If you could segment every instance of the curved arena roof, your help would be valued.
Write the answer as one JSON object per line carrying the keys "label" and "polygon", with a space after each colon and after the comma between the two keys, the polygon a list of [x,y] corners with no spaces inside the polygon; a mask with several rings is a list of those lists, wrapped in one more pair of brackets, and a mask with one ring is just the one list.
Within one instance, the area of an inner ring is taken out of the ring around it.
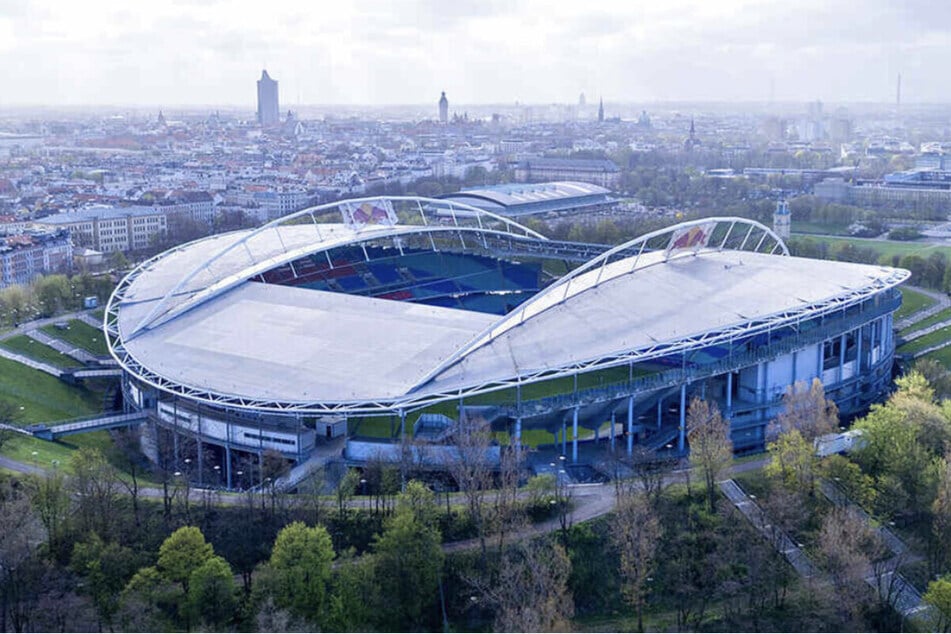
{"label": "curved arena roof", "polygon": [[[525,382],[655,358],[794,323],[845,308],[904,281],[909,274],[901,269],[789,257],[780,239],[760,224],[737,218],[699,220],[646,235],[595,257],[504,316],[252,281],[254,276],[305,255],[375,240],[429,239],[436,250],[435,236],[452,235],[468,246],[506,240],[545,246],[545,239],[514,223],[472,208],[434,215],[431,205],[446,201],[403,198],[416,208],[420,217],[399,216],[400,223],[375,225],[320,224],[314,219],[337,204],[306,210],[255,230],[212,237],[173,249],[141,265],[120,283],[106,310],[106,328],[111,352],[128,372],[155,387],[208,403],[268,411],[367,413],[409,408]],[[378,204],[369,199],[342,204]]]}
{"label": "curved arena roof", "polygon": [[612,201],[610,190],[594,184],[571,181],[557,181],[541,183],[511,183],[479,188],[470,188],[442,196],[441,199],[472,205],[479,208],[512,217],[532,214],[563,211],[603,205]]}

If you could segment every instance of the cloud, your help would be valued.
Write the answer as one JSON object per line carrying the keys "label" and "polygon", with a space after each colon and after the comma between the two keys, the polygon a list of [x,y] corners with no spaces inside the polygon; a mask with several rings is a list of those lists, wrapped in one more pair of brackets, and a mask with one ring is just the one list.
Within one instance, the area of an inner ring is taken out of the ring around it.
{"label": "cloud", "polygon": [[428,103],[445,88],[455,103],[574,102],[580,91],[614,101],[766,99],[768,81],[775,81],[777,99],[890,99],[895,74],[902,71],[908,101],[951,99],[951,87],[933,79],[944,75],[943,61],[951,55],[951,6],[926,0],[868,0],[857,8],[852,0],[785,0],[766,3],[753,0],[636,0],[603,4],[532,0],[364,0],[311,4],[242,0],[127,4],[122,0],[88,0],[79,4],[50,0],[8,0],[0,6],[0,48],[9,64],[2,103],[84,103],[243,104],[253,108],[254,83],[264,64],[280,82],[285,100],[321,103]]}

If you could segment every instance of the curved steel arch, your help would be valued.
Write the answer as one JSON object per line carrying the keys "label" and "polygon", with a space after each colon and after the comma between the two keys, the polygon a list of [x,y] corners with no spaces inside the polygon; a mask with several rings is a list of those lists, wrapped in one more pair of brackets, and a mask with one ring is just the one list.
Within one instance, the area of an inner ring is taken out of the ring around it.
{"label": "curved steel arch", "polygon": [[[215,296],[259,272],[262,267],[273,268],[308,253],[320,251],[308,246],[288,251],[280,234],[280,227],[296,219],[309,216],[316,229],[318,244],[324,241],[314,214],[339,207],[343,203],[356,204],[386,200],[393,201],[405,201],[415,203],[422,225],[393,225],[389,228],[403,227],[403,231],[395,232],[380,229],[380,225],[369,225],[355,230],[350,240],[335,241],[332,246],[341,246],[363,242],[370,238],[385,237],[402,233],[433,233],[441,231],[472,231],[547,241],[545,236],[512,220],[467,204],[438,199],[409,196],[381,196],[337,201],[303,209],[265,224],[213,254],[181,278],[136,325],[128,335],[129,340],[159,320],[164,321]],[[171,298],[177,295],[198,275],[226,255],[243,246],[248,253],[251,265],[238,272],[216,281],[169,311],[163,312]],[[273,230],[284,251],[284,256],[257,261],[247,245],[252,239]],[[439,211],[448,212],[451,225],[431,225],[423,203]],[[504,229],[500,230],[484,226],[483,219],[503,223]],[[475,219],[475,226],[459,223],[468,219]],[[420,227],[415,231],[406,231],[405,227]]]}
{"label": "curved steel arch", "polygon": [[[719,246],[711,249],[717,251],[722,250],[738,224],[749,227],[738,249],[743,251],[755,228],[764,232],[752,250],[757,253],[769,236],[773,239],[772,253],[780,246],[784,256],[789,256],[789,250],[780,237],[767,227],[756,221],[738,217],[713,217],[681,223],[634,238],[603,253],[568,273],[557,281],[524,303],[518,308],[481,332],[462,348],[442,362],[412,388],[418,389],[447,369],[473,352],[537,315],[563,303],[569,298],[594,288],[603,282],[681,257],[690,257],[702,254],[704,250],[682,251],[673,255],[668,251],[663,259],[658,259],[638,269],[639,260],[649,241],[662,236],[713,223],[718,225],[729,223],[729,227]],[[579,287],[572,288],[573,281],[590,272],[600,266],[597,277],[593,281],[587,280]],[[605,273],[610,262],[619,256],[623,261],[630,260],[631,264],[628,270],[618,267]],[[635,256],[623,255],[639,246],[639,250]]]}

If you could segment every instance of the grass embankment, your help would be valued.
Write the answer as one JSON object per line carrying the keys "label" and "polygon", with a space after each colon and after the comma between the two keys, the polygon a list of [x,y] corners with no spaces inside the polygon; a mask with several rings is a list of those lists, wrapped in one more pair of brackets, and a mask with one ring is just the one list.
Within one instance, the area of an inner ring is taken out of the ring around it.
{"label": "grass embankment", "polygon": [[52,337],[57,338],[73,346],[83,349],[96,356],[108,356],[109,352],[102,332],[80,320],[68,320],[66,329],[59,328],[55,325],[48,325],[41,328],[43,332]]}
{"label": "grass embankment", "polygon": [[951,340],[951,326],[946,326],[933,332],[918,338],[902,346],[896,351],[900,354],[906,355],[915,354],[925,349]]}
{"label": "grass embankment", "polygon": [[25,335],[16,335],[0,342],[0,347],[42,363],[64,369],[77,367],[82,365],[79,361]]}
{"label": "grass embankment", "polygon": [[53,376],[7,359],[0,358],[0,401],[10,402],[17,414],[16,424],[24,425],[53,422],[91,415],[101,411],[103,394],[83,387],[70,386]]}
{"label": "grass embankment", "polygon": [[912,333],[945,321],[951,320],[951,308],[946,308],[925,319],[915,322],[900,331],[901,336],[905,336]]}
{"label": "grass embankment", "polygon": [[926,309],[934,305],[937,302],[930,296],[903,286],[901,289],[902,297],[902,305],[895,314],[895,319],[899,320]]}

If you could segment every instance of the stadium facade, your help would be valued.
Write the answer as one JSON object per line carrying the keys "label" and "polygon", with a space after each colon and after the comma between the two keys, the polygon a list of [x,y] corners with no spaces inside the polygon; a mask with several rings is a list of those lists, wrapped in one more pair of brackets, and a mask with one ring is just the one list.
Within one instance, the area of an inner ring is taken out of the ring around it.
{"label": "stadium facade", "polygon": [[858,411],[880,397],[890,382],[894,345],[891,316],[902,300],[896,287],[910,275],[901,269],[791,257],[781,239],[762,224],[739,218],[714,218],[680,224],[614,247],[553,241],[505,217],[449,200],[390,197],[347,201],[306,209],[255,229],[213,236],[174,248],[141,264],[120,282],[106,309],[105,326],[110,351],[124,370],[123,390],[127,406],[148,412],[142,443],[154,460],[175,466],[187,461],[207,483],[217,473],[223,485],[247,487],[261,477],[265,452],[276,452],[300,465],[328,450],[333,436],[348,434],[347,457],[357,462],[369,458],[367,446],[393,451],[397,439],[414,434],[439,439],[438,429],[483,419],[518,448],[524,442],[556,444],[571,460],[577,460],[579,443],[594,441],[628,453],[635,447],[687,449],[686,406],[693,394],[717,401],[730,420],[736,449],[762,447],[767,423],[780,408],[783,391],[795,381],[819,378],[844,413]]}

